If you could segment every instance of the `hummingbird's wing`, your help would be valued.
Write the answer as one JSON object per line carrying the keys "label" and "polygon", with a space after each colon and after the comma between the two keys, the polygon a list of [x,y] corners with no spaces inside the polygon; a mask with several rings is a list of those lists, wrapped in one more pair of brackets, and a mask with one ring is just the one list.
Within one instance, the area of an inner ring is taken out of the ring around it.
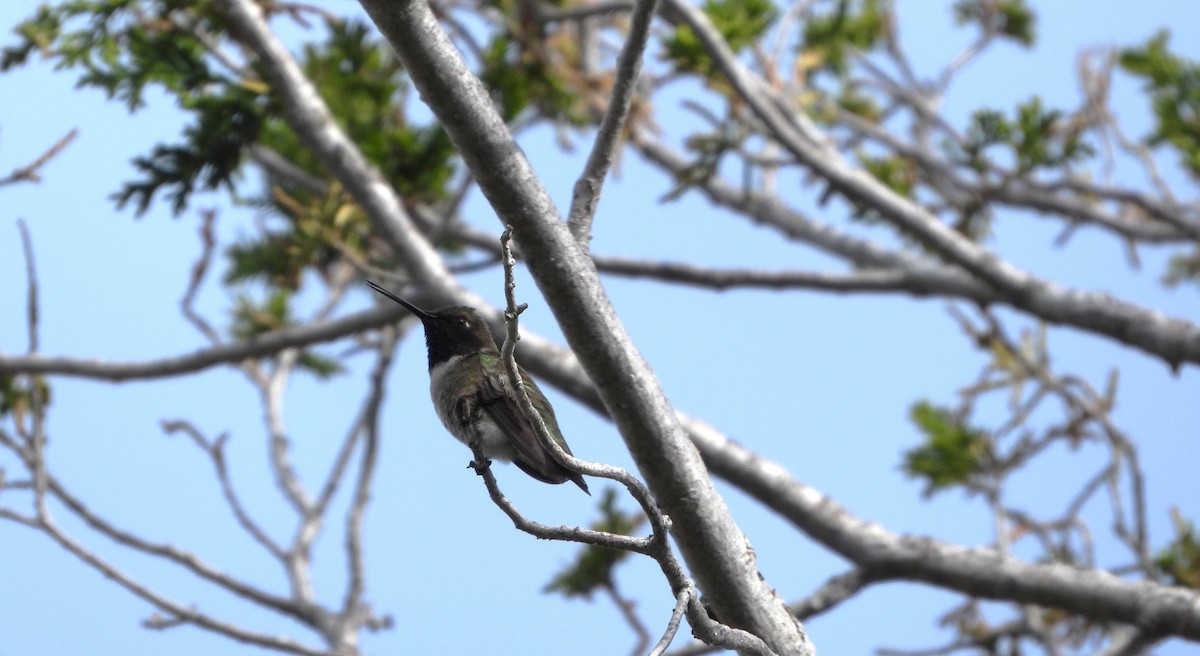
{"label": "hummingbird's wing", "polygon": [[[507,436],[516,453],[514,463],[528,475],[545,483],[558,484],[571,480],[588,493],[586,484],[580,475],[562,466],[541,446],[534,429],[522,412],[515,398],[506,393],[509,381],[502,371],[492,370],[485,378],[479,389],[479,395],[482,407],[487,414]],[[526,382],[525,388],[534,406],[538,410],[551,434],[567,453],[572,453],[562,438],[552,407],[524,370],[519,369],[521,376]]]}

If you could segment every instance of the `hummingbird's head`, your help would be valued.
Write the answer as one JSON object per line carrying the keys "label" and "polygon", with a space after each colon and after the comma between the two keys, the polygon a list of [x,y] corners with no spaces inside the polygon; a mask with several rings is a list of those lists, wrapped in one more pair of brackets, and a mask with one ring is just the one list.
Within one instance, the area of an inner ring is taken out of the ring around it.
{"label": "hummingbird's head", "polygon": [[456,355],[463,355],[485,351],[496,351],[497,347],[487,324],[473,308],[465,306],[448,306],[432,311],[425,311],[370,281],[366,281],[372,288],[408,309],[422,321],[424,327],[431,368],[436,363],[443,362]]}

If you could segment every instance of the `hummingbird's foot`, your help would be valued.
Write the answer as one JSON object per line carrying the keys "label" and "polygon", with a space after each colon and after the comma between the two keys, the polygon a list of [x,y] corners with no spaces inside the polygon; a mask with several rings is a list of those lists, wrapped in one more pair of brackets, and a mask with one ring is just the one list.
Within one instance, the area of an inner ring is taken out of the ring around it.
{"label": "hummingbird's foot", "polygon": [[490,468],[492,461],[485,458],[481,460],[473,460],[468,463],[467,468],[473,469],[477,475],[483,475],[483,472]]}

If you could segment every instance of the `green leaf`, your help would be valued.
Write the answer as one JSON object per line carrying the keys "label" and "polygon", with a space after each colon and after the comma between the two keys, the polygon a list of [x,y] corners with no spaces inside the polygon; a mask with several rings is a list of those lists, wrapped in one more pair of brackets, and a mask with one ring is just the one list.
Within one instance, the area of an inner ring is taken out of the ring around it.
{"label": "green leaf", "polygon": [[[237,297],[233,313],[233,320],[230,333],[238,339],[250,339],[297,324],[291,309],[292,291],[285,289],[276,289],[271,292],[266,301],[259,303],[244,294]],[[299,370],[311,373],[320,379],[327,379],[343,372],[345,368],[335,359],[320,355],[306,349],[300,351],[296,360],[296,366]]]}
{"label": "green leaf", "polygon": [[1173,287],[1185,281],[1200,282],[1200,249],[1194,249],[1189,253],[1172,255],[1169,260],[1167,273],[1163,276],[1163,282],[1168,286]]}
{"label": "green leaf", "polygon": [[235,337],[241,339],[250,339],[263,334],[293,325],[295,321],[291,313],[290,302],[291,293],[286,290],[274,290],[264,303],[257,303],[247,296],[239,294],[235,303],[231,333]]}
{"label": "green leaf", "polygon": [[[544,587],[543,592],[556,592],[568,597],[588,597],[598,589],[612,585],[614,568],[631,553],[588,544],[579,553],[575,561],[564,568]],[[616,506],[617,492],[613,487],[607,487],[598,505],[602,517],[591,525],[594,530],[623,535],[631,535],[645,520],[644,514],[636,513],[624,513]]]}
{"label": "green leaf", "polygon": [[1144,80],[1157,124],[1147,140],[1152,145],[1166,144],[1176,151],[1182,167],[1194,177],[1200,178],[1200,64],[1172,53],[1168,48],[1169,34],[1162,30],[1142,47],[1122,49],[1119,56],[1119,64],[1125,71]]}
{"label": "green leaf", "polygon": [[298,286],[303,267],[309,262],[292,236],[285,233],[270,233],[257,241],[246,241],[228,246],[226,254],[230,261],[230,268],[224,277],[226,284],[256,279],[261,279],[278,286],[294,289]]}
{"label": "green leaf", "polygon": [[1155,563],[1159,570],[1176,585],[1200,590],[1200,538],[1193,522],[1184,519],[1177,508],[1173,508],[1171,512],[1176,534],[1172,542],[1157,555]]}
{"label": "green leaf", "polygon": [[20,23],[13,31],[19,38],[19,44],[12,46],[8,46],[0,50],[0,73],[26,63],[30,55],[36,51],[47,55],[51,54],[52,43],[60,36],[62,25],[61,12],[43,4],[38,9],[34,16]]}
{"label": "green leaf", "polygon": [[340,362],[332,358],[318,355],[306,350],[301,352],[297,360],[297,366],[301,369],[311,373],[319,379],[328,379],[344,372],[345,368]]}
{"label": "green leaf", "polygon": [[[329,35],[324,43],[305,46],[301,60],[303,69],[329,107],[339,125],[364,154],[396,188],[402,196],[413,201],[431,202],[447,197],[446,187],[455,170],[456,152],[448,136],[436,122],[425,125],[412,124],[403,110],[410,84],[400,63],[386,44],[375,38],[373,28],[361,21],[349,20],[326,25]],[[284,119],[285,112],[275,99],[263,128],[261,143],[316,177],[328,178],[323,166],[293,132]],[[299,196],[303,195],[284,181],[277,181]]]}
{"label": "green leaf", "polygon": [[[856,156],[865,170],[889,188],[898,194],[911,199],[918,179],[917,167],[912,160],[898,155],[891,155],[876,157],[861,151]],[[883,222],[878,212],[862,204],[855,204],[850,218],[870,224],[877,224]]]}
{"label": "green leaf", "polygon": [[1026,47],[1031,47],[1036,39],[1036,14],[1023,0],[959,0],[953,7],[956,22],[961,25],[977,22],[985,33],[1000,35],[1011,39]]}
{"label": "green leaf", "polygon": [[18,381],[18,375],[5,375],[0,377],[0,418],[14,412],[19,416],[28,411],[31,407],[33,400],[33,390],[35,385],[38,390],[42,407],[49,407],[51,400],[51,389],[45,377],[41,376],[34,376],[32,385],[28,376],[19,377],[26,382],[22,385]]}
{"label": "green leaf", "polygon": [[924,480],[926,484],[923,494],[929,496],[944,489],[961,484],[974,474],[981,472],[990,458],[990,443],[985,431],[966,426],[948,410],[922,400],[913,405],[910,414],[911,420],[923,434],[924,443],[905,452],[902,468],[910,477]]}
{"label": "green leaf", "polygon": [[849,55],[852,50],[870,51],[885,34],[885,15],[878,0],[839,0],[835,9],[830,13],[814,16],[805,23],[800,49],[816,62],[815,71],[827,71],[843,77],[849,71]]}
{"label": "green leaf", "polygon": [[1040,168],[1055,169],[1087,159],[1096,153],[1094,148],[1083,139],[1083,127],[1081,123],[1068,120],[1060,110],[1045,108],[1040,98],[1036,96],[1018,105],[1013,119],[1008,119],[999,111],[988,109],[977,110],[973,115],[962,144],[951,148],[951,155],[955,161],[980,173],[986,172],[992,165],[985,152],[995,146],[1007,146],[1013,157],[1015,171],[1020,174],[1030,173]]}
{"label": "green leaf", "polygon": [[121,190],[112,195],[119,209],[132,200],[139,216],[148,210],[156,194],[165,190],[172,201],[172,212],[177,215],[186,209],[191,196],[197,189],[209,192],[223,186],[233,192],[235,176],[241,164],[245,149],[258,139],[263,119],[263,110],[257,94],[240,87],[228,87],[219,95],[197,97],[185,103],[185,109],[197,114],[196,122],[184,129],[184,142],[170,145],[156,144],[150,155],[135,157],[134,166],[143,176],[140,180],[125,183]]}
{"label": "green leaf", "polygon": [[[702,10],[722,36],[732,51],[736,53],[757,43],[776,18],[778,9],[768,0],[705,0]],[[673,63],[676,72],[696,73],[710,78],[717,77],[717,66],[711,59],[692,30],[685,26],[680,26],[664,39],[664,59]]]}

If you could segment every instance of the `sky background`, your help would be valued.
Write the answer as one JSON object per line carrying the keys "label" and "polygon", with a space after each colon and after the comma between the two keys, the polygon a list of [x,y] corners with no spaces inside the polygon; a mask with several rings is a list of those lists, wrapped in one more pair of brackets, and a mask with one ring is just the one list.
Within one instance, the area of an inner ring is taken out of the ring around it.
{"label": "sky background", "polygon": [[[890,529],[976,546],[991,541],[991,519],[981,500],[950,492],[926,501],[898,469],[901,453],[919,440],[907,412],[918,398],[949,406],[986,362],[949,319],[942,301],[866,295],[840,297],[808,292],[710,292],[608,277],[605,285],[616,309],[673,403],[788,469],[856,514]],[[178,136],[184,123],[170,101],[151,94],[149,107],[133,116],[95,90],[74,90],[74,76],[36,63],[0,77],[0,175],[31,161],[71,129],[80,130],[74,143],[42,171],[43,183],[0,187],[0,353],[25,352],[25,269],[16,222],[23,217],[32,233],[41,293],[41,351],[48,355],[138,361],[191,352],[207,343],[178,313],[178,304],[199,248],[197,209],[216,208],[221,242],[252,234],[255,215],[216,196],[200,196],[181,218],[160,201],[142,219],[115,209],[108,196],[133,175],[130,159]],[[444,433],[430,407],[423,341],[417,333],[401,344],[387,392],[381,459],[365,529],[369,602],[395,619],[396,629],[364,636],[364,653],[626,654],[635,639],[608,600],[566,601],[539,591],[579,546],[541,542],[513,530],[466,466],[470,453]],[[163,435],[160,421],[188,418],[210,437],[229,432],[228,457],[235,482],[254,515],[280,540],[290,535],[294,519],[268,478],[259,399],[240,371],[226,366],[170,381],[111,384],[54,378],[48,463],[53,473],[119,526],[190,550],[231,573],[282,593],[286,582],[278,566],[235,525],[203,455],[186,438]],[[27,528],[0,521],[0,656],[64,653],[178,654],[246,653],[247,648],[189,626],[158,633],[138,627],[154,610]],[[1172,29],[1172,48],[1200,57],[1200,22],[1194,1],[1038,3],[1038,46],[1033,52],[1002,44],[964,71],[945,105],[956,126],[980,106],[1008,109],[1036,93],[1052,106],[1077,106],[1076,52],[1094,46],[1139,44],[1164,26]],[[1114,367],[1122,374],[1115,419],[1137,442],[1146,474],[1151,537],[1156,549],[1171,539],[1169,508],[1200,518],[1194,471],[1200,460],[1200,376],[1194,366],[1179,372],[1107,340],[1051,327],[1049,341],[1056,371],[1074,373],[1100,388]],[[605,191],[595,225],[594,252],[741,266],[821,269],[827,258],[713,209],[694,192],[671,204],[658,202],[671,182],[629,153]],[[1169,250],[1141,249],[1142,270],[1124,267],[1123,244],[1093,230],[1082,230],[1063,250],[1052,247],[1059,226],[1032,215],[1005,214],[990,245],[1020,266],[1066,285],[1108,290],[1167,314],[1200,321],[1194,286],[1169,291],[1156,284]],[[950,637],[934,625],[961,597],[916,585],[890,584],[872,590],[806,625],[821,654],[866,654],[879,647],[915,649],[940,645]],[[297,374],[287,388],[287,422],[297,466],[309,488],[318,485],[362,398],[369,357],[347,355],[348,374],[323,384]],[[800,599],[848,565],[731,487],[717,482],[757,553],[762,574],[789,600]],[[299,627],[88,534],[59,510],[63,527],[108,559],[176,600],[256,630],[318,643]],[[900,2],[901,35],[921,76],[932,76],[974,37],[972,30],[953,28],[948,2]],[[1102,462],[1100,453],[1054,451],[1014,478],[1010,501],[1055,514]],[[567,486],[548,488],[510,467],[500,467],[500,484],[526,515],[547,523],[586,524],[596,501]],[[548,389],[577,456],[633,467],[613,427]],[[550,130],[534,130],[521,143],[562,209],[589,143],[564,155]],[[619,573],[619,583],[654,634],[663,627],[674,604],[653,562],[634,558]],[[344,579],[340,527],[332,525],[317,546],[315,573],[318,595],[331,604],[340,600]],[[1135,82],[1120,77],[1113,93],[1117,114],[1132,135],[1145,135],[1151,123]],[[516,294],[531,307],[522,317],[522,329],[562,341],[545,303],[523,273]],[[231,293],[216,283],[220,262],[197,305],[213,324],[227,325]],[[1108,507],[1097,502],[1088,508],[1106,566],[1126,561],[1107,538]],[[462,280],[495,305],[503,300],[500,273],[493,269]],[[475,225],[500,233],[494,217],[476,194],[463,213]],[[35,2],[0,2],[0,26],[7,30],[36,7]],[[657,102],[664,116],[690,120],[677,105],[690,91],[683,85]],[[373,299],[356,291],[339,314],[366,308]],[[334,12],[360,15],[357,3],[323,2]],[[311,292],[299,297],[300,317],[322,300]],[[1193,654],[1196,646],[1173,642],[1158,653]],[[1194,197],[1195,184],[1171,177],[1182,197]],[[350,346],[344,341],[318,350],[340,358]],[[17,476],[12,458],[0,457],[0,467]],[[331,517],[340,518],[347,502],[344,492]],[[15,494],[0,505],[27,508]]]}

